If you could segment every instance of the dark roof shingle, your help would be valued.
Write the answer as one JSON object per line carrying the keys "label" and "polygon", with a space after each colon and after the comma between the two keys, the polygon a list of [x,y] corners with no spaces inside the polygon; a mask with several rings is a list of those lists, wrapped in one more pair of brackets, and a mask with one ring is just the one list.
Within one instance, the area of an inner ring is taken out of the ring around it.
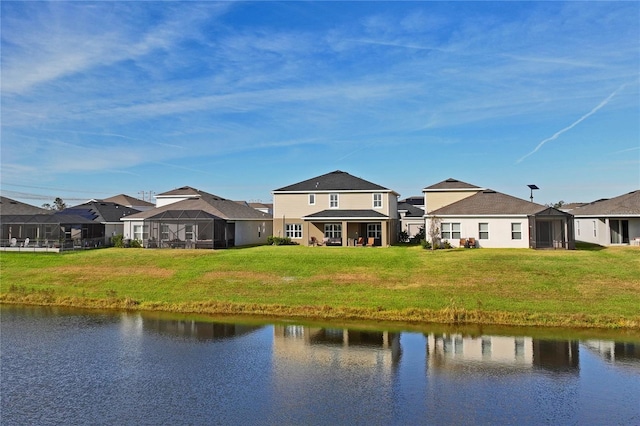
{"label": "dark roof shingle", "polygon": [[338,170],[300,182],[275,190],[275,192],[301,191],[302,192],[325,191],[356,191],[360,190],[365,191],[389,191],[389,189],[379,185],[351,175],[348,173]]}
{"label": "dark roof shingle", "polygon": [[572,214],[576,216],[583,216],[587,215],[591,216],[596,215],[601,215],[605,216],[610,215],[640,215],[640,190],[636,190],[610,199],[599,200],[576,208],[571,211]]}
{"label": "dark roof shingle", "polygon": [[[537,214],[549,209],[549,207],[521,199],[491,190],[484,190],[461,200],[433,211],[429,213],[430,216],[447,215],[531,215]],[[564,215],[565,213],[551,208],[559,215]]]}

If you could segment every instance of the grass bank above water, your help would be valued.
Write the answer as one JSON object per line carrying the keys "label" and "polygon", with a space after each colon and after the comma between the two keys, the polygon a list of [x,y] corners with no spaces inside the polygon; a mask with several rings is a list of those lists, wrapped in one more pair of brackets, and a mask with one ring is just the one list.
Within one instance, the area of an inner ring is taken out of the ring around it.
{"label": "grass bank above water", "polygon": [[599,250],[541,251],[512,249],[440,250],[433,252],[416,247],[360,248],[281,246],[265,246],[230,250],[175,250],[107,249],[63,254],[1,253],[0,302],[84,307],[220,314],[247,314],[278,317],[472,324],[621,328],[640,329],[640,250],[635,247],[608,248]]}

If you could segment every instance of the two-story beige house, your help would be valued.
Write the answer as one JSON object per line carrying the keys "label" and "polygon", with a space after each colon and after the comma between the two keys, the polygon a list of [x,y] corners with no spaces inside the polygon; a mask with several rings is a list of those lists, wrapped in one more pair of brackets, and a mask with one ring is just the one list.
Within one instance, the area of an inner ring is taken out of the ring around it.
{"label": "two-story beige house", "polygon": [[338,170],[272,191],[273,199],[273,230],[275,236],[289,237],[295,242],[305,245],[319,244],[348,246],[355,245],[368,245],[387,246],[396,242],[397,237],[398,217],[397,200],[399,194],[392,190]]}

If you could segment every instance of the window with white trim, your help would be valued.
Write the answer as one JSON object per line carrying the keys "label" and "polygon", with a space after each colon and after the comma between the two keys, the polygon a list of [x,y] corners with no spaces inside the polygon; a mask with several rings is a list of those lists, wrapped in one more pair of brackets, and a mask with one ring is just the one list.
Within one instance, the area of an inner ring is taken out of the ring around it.
{"label": "window with white trim", "polygon": [[597,226],[596,221],[593,221],[593,233],[594,237],[597,237]]}
{"label": "window with white trim", "polygon": [[382,193],[374,193],[373,196],[373,208],[382,208]]}
{"label": "window with white trim", "polygon": [[308,197],[308,204],[311,205],[315,205],[316,201],[315,203],[316,195],[314,194],[309,194]]}
{"label": "window with white trim", "polygon": [[522,223],[511,223],[511,236],[512,240],[522,240],[521,224]]}
{"label": "window with white trim", "polygon": [[445,240],[446,239],[460,239],[461,235],[460,231],[461,227],[460,223],[441,223],[441,239]]}
{"label": "window with white trim", "polygon": [[161,240],[169,240],[169,225],[167,224],[162,224],[161,227],[161,237],[160,235]]}
{"label": "window with white trim", "polygon": [[332,208],[338,208],[339,206],[339,199],[338,194],[334,193],[333,194],[329,194],[329,207]]}
{"label": "window with white trim", "polygon": [[194,239],[193,225],[189,224],[191,225],[185,225],[185,240],[189,241]]}
{"label": "window with white trim", "polygon": [[342,238],[342,231],[341,224],[335,223],[328,223],[324,225],[324,236],[327,238]]}
{"label": "window with white trim", "polygon": [[576,222],[575,220],[576,228],[576,235],[579,236],[580,236],[580,222],[578,219]]}
{"label": "window with white trim", "polygon": [[485,240],[489,239],[489,224],[487,223],[479,223],[479,239],[483,239]]}
{"label": "window with white trim", "polygon": [[148,225],[134,225],[133,228],[133,239],[140,241],[143,241],[148,239]]}
{"label": "window with white trim", "polygon": [[302,224],[286,224],[285,227],[285,236],[292,239],[301,239],[302,237]]}
{"label": "window with white trim", "polygon": [[367,237],[370,238],[381,238],[381,224],[379,223],[369,223],[371,224],[367,224]]}

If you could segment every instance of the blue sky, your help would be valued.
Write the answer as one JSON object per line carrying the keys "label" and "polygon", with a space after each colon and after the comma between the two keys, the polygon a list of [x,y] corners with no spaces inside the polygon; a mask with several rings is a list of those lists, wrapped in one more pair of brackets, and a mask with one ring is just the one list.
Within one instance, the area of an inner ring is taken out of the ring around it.
{"label": "blue sky", "polygon": [[3,195],[37,205],[62,197],[68,204],[125,193],[141,198],[141,191],[160,193],[187,185],[232,199],[271,201],[271,190],[338,169],[398,191],[402,197],[421,194],[421,189],[450,177],[528,199],[528,184],[538,184],[537,203],[588,201],[616,196],[640,188],[640,2],[178,2],[1,2],[1,187]]}

